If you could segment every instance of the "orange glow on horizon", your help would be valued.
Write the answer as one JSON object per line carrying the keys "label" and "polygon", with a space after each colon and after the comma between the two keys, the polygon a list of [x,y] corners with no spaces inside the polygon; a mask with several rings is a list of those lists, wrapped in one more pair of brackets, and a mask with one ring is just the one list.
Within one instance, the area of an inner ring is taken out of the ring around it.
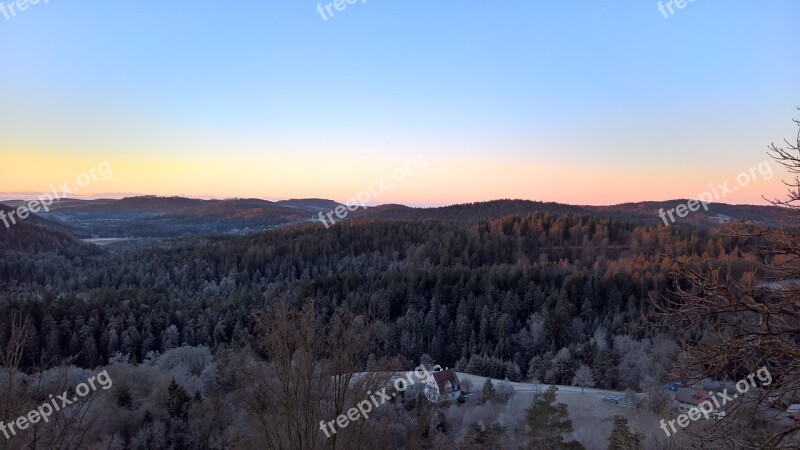
{"label": "orange glow on horizon", "polygon": [[[326,198],[344,202],[382,179],[392,187],[369,200],[371,204],[441,205],[514,198],[575,204],[602,205],[641,201],[692,198],[709,189],[709,183],[735,182],[736,174],[706,173],[707,183],[697,183],[698,175],[691,173],[673,173],[651,169],[647,171],[626,171],[616,167],[566,166],[551,162],[541,163],[505,159],[487,160],[478,158],[424,157],[428,167],[423,173],[409,165],[405,181],[393,182],[393,171],[403,167],[404,161],[382,161],[376,158],[352,160],[330,156],[318,156],[311,160],[303,155],[271,157],[264,155],[237,158],[208,154],[188,158],[184,155],[102,157],[93,155],[57,159],[39,152],[4,152],[0,158],[0,192],[46,192],[65,182],[76,185],[76,177],[107,160],[114,174],[108,181],[99,176],[77,194],[85,196],[112,194],[205,197],[250,197],[268,199],[309,198]],[[780,180],[781,174],[777,172],[771,181],[759,180],[735,193],[722,198],[719,202],[765,204],[761,196],[778,197],[785,195]]]}

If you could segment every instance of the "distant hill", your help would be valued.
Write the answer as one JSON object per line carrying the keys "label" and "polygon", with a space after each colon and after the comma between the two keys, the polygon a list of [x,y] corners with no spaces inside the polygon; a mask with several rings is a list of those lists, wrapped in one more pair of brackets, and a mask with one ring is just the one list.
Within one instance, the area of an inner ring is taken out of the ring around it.
{"label": "distant hill", "polygon": [[[9,228],[0,220],[0,253],[17,251],[29,253],[48,251],[55,251],[68,256],[83,256],[101,253],[97,247],[84,243],[79,239],[62,229],[71,230],[71,228],[31,215],[23,220],[15,218],[16,223],[12,223],[8,218]],[[0,203],[0,210],[7,215],[16,208]]]}
{"label": "distant hill", "polygon": [[[582,214],[607,217],[644,224],[664,223],[658,214],[661,209],[665,211],[675,208],[680,204],[685,204],[688,200],[630,203],[607,206],[585,206],[523,200],[497,200],[485,202],[470,203],[434,208],[413,208],[401,205],[383,205],[353,214],[354,217],[419,221],[420,220],[441,220],[463,222],[473,222],[511,215],[525,215],[536,212],[544,212],[556,215],[571,214]],[[770,226],[780,226],[786,219],[787,209],[773,206],[735,205],[715,203],[709,205],[707,212],[702,208],[684,218],[678,218],[673,214],[679,223],[701,226],[717,226],[730,222],[750,222]]]}
{"label": "distant hill", "polygon": [[[200,233],[230,233],[268,229],[277,226],[311,221],[319,211],[334,208],[340,204],[330,200],[317,199],[289,200],[278,202],[250,198],[245,199],[206,200],[175,197],[141,196],[121,199],[103,199],[93,200],[63,199],[53,204],[47,213],[41,212],[40,216],[60,225],[70,227],[73,233],[82,237],[169,237]],[[10,206],[17,206],[27,203],[23,201],[9,201]]]}
{"label": "distant hill", "polygon": [[70,215],[87,214],[106,217],[170,216],[205,215],[216,216],[233,214],[239,216],[256,216],[260,214],[269,214],[293,216],[298,214],[298,209],[265,200],[252,199],[203,200],[180,197],[166,197],[145,196],[120,199],[81,200],[71,199],[63,199],[53,204],[51,210],[58,213]]}
{"label": "distant hill", "polygon": [[292,199],[290,200],[286,200],[275,202],[279,205],[303,209],[312,212],[317,212],[321,211],[326,212],[334,209],[341,204],[332,200],[320,199]]}
{"label": "distant hill", "polygon": [[[710,203],[707,211],[702,207],[697,212],[690,212],[685,218],[678,218],[673,212],[673,216],[679,223],[692,224],[702,226],[717,226],[731,222],[746,222],[770,226],[779,226],[785,223],[797,226],[797,219],[788,218],[787,214],[791,212],[785,208],[773,206],[747,205],[735,205],[720,203]],[[628,203],[609,206],[590,206],[586,208],[600,214],[636,220],[652,220],[656,222],[665,223],[659,216],[661,209],[665,212],[676,207],[681,204],[686,204],[689,200],[683,199],[669,201]]]}
{"label": "distant hill", "polygon": [[464,222],[482,221],[512,215],[526,215],[538,211],[547,212],[555,215],[572,214],[588,214],[592,212],[583,207],[556,203],[549,203],[523,200],[497,200],[493,201],[459,204],[444,207],[424,208],[413,208],[395,204],[378,206],[370,208],[365,211],[359,211],[353,216],[377,219],[394,219],[418,221],[423,220],[444,220]]}
{"label": "distant hill", "polygon": [[[341,204],[332,200],[320,199],[294,199],[275,202],[252,198],[242,199],[206,200],[177,197],[142,196],[119,199],[104,199],[92,200],[64,199],[53,204],[48,213],[42,212],[29,218],[29,223],[83,238],[171,237],[195,234],[241,233],[265,230],[280,226],[317,222],[319,213],[333,210]],[[496,200],[430,208],[415,208],[394,204],[372,207],[350,213],[348,219],[362,218],[376,220],[476,222],[514,215],[522,216],[537,212],[544,212],[554,215],[576,214],[610,218],[640,224],[663,223],[659,216],[660,209],[666,211],[688,201],[684,200],[630,203],[606,206],[586,206],[524,200]],[[730,222],[749,222],[771,226],[784,224],[787,209],[772,206],[730,205],[717,203],[678,219],[679,223],[704,227],[714,227]],[[6,208],[15,207],[28,203],[23,201],[8,201]]]}

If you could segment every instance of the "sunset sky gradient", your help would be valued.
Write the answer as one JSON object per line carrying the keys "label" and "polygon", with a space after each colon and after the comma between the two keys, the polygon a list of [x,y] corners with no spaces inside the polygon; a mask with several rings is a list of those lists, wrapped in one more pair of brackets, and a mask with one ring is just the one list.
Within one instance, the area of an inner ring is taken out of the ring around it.
{"label": "sunset sky gradient", "polygon": [[[505,198],[596,204],[689,198],[764,161],[768,143],[796,136],[792,118],[800,118],[799,2],[795,0],[697,1],[665,20],[652,0],[484,2],[371,0],[354,3],[325,22],[316,11],[317,0],[126,2],[52,0],[32,6],[8,20],[0,15],[0,189],[4,197],[25,192],[45,192],[106,160],[113,168],[113,179],[91,183],[81,195],[144,194],[280,199],[318,197],[344,201],[420,153],[430,168],[396,185],[373,202],[436,205]],[[781,196],[786,175],[775,163],[775,178],[756,182],[723,200],[727,203],[764,203],[761,196]]]}

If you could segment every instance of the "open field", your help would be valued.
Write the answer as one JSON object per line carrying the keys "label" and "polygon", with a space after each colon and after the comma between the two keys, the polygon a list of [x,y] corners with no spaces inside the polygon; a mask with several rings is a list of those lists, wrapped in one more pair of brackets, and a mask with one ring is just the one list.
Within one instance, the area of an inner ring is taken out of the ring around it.
{"label": "open field", "polygon": [[[659,421],[664,418],[658,416],[648,409],[645,401],[644,407],[638,408],[610,403],[602,400],[608,395],[625,396],[623,392],[586,388],[582,394],[580,386],[557,386],[559,390],[557,394],[558,401],[567,404],[574,431],[567,439],[577,439],[588,449],[606,449],[612,428],[614,416],[619,415],[626,417],[632,430],[644,434],[646,441],[646,448],[660,448],[668,444],[668,439],[659,428]],[[502,421],[506,417],[517,417],[515,424],[524,425],[525,409],[529,407],[535,392],[546,390],[549,385],[541,384],[513,382],[509,383],[514,389],[514,397],[508,403],[502,413],[497,418]],[[463,382],[468,379],[473,387],[473,392],[479,392],[487,378],[458,372],[459,379]],[[466,404],[479,408],[477,400]],[[503,380],[492,380],[495,385]]]}

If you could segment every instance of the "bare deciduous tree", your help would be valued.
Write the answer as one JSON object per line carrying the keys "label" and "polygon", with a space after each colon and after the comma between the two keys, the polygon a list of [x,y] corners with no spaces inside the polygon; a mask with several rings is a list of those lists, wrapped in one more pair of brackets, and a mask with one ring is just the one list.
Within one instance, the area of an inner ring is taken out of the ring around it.
{"label": "bare deciduous tree", "polygon": [[[43,403],[51,401],[50,395],[57,395],[75,388],[69,376],[71,360],[65,361],[62,365],[52,368],[47,372],[42,370],[28,377],[21,370],[21,364],[25,357],[24,352],[31,335],[31,325],[30,320],[15,316],[7,339],[0,346],[0,367],[2,371],[0,402],[0,419],[7,423],[13,422],[20,417],[25,417]],[[101,413],[92,409],[97,393],[92,393],[86,396],[75,396],[69,407],[53,412],[46,422],[40,419],[35,422],[30,422],[22,429],[7,430],[10,436],[0,435],[0,449],[81,448],[89,438],[94,436],[96,422]],[[52,392],[45,392],[44,376],[48,376],[46,388]]]}
{"label": "bare deciduous tree", "polygon": [[[685,352],[675,366],[675,376],[694,383],[708,378],[730,382],[739,380],[763,367],[771,373],[772,382],[753,389],[726,405],[727,416],[709,426],[689,427],[687,431],[698,445],[710,442],[742,448],[799,448],[800,424],[789,418],[786,409],[787,404],[800,401],[800,233],[796,225],[797,213],[800,208],[800,178],[796,177],[794,182],[786,183],[790,193],[786,200],[772,200],[773,205],[786,207],[787,224],[778,229],[755,226],[734,228],[730,233],[739,239],[747,239],[760,249],[754,254],[731,255],[725,260],[674,259],[676,274],[672,295],[654,304],[660,315],[680,338]],[[800,130],[795,144],[786,140],[786,147],[770,146],[771,155],[793,174],[800,174]],[[748,269],[739,275],[732,268],[733,261],[741,266],[744,260]]]}
{"label": "bare deciduous tree", "polygon": [[[18,381],[18,376],[21,363],[23,359],[24,349],[29,338],[30,321],[17,316],[12,319],[12,324],[8,339],[0,345],[0,368],[2,368],[2,396],[0,400],[0,420],[11,420],[24,414],[30,409],[24,387]],[[0,436],[0,448],[13,448],[13,439],[8,439],[4,436]]]}
{"label": "bare deciduous tree", "polygon": [[384,364],[368,364],[370,350],[374,348],[380,335],[378,324],[340,308],[335,311],[325,326],[313,301],[309,300],[300,308],[295,308],[282,300],[254,314],[259,350],[267,361],[262,362],[252,358],[242,365],[242,382],[252,384],[254,395],[245,400],[261,427],[261,443],[269,448],[297,450],[324,448],[377,448],[381,446],[377,434],[383,427],[376,421],[369,423],[363,419],[351,422],[345,429],[338,429],[328,437],[321,431],[320,422],[333,420],[388,384],[391,377]]}

